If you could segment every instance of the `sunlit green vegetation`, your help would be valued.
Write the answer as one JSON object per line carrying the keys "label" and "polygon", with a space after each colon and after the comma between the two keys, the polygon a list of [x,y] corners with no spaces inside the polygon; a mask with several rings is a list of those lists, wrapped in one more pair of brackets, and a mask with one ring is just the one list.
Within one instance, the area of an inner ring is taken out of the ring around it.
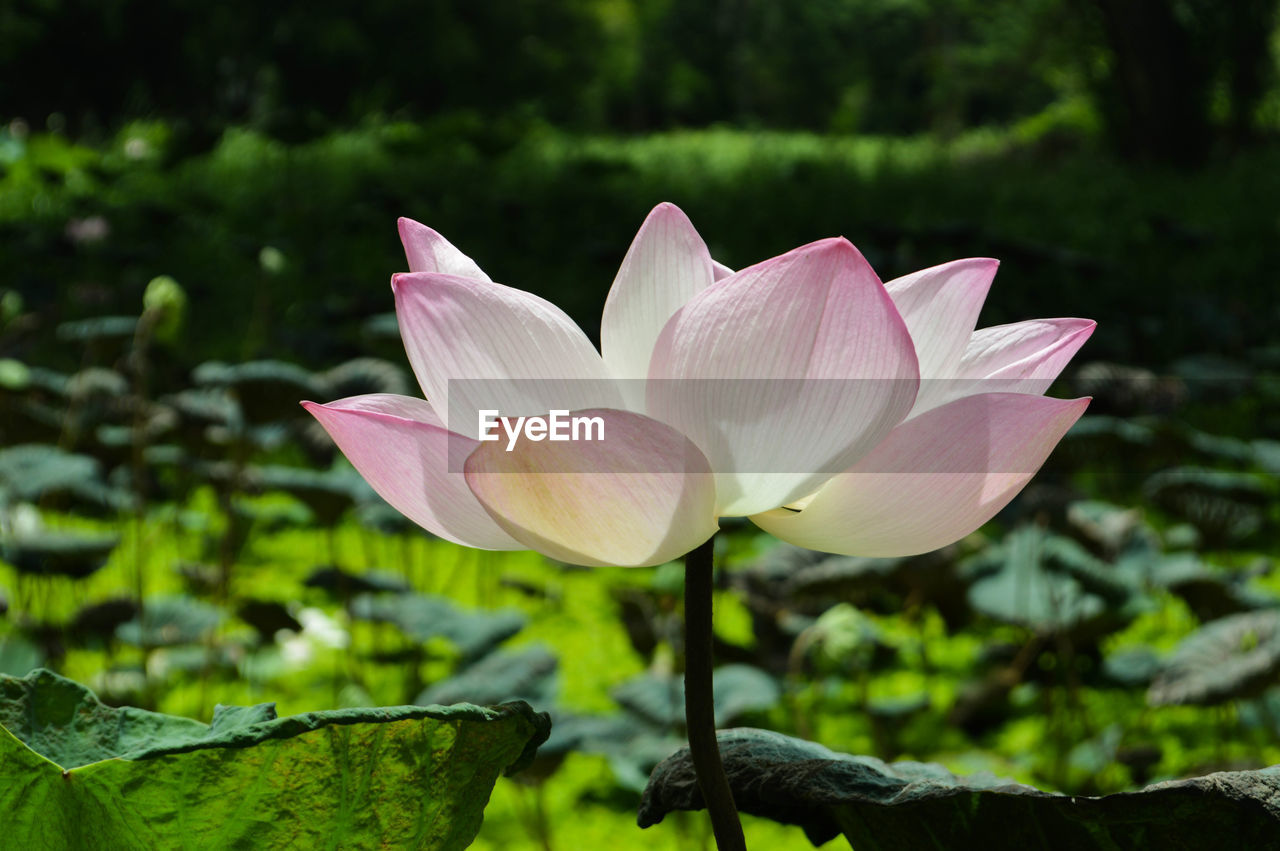
{"label": "sunlit green vegetation", "polygon": [[[104,701],[209,721],[215,704],[276,703],[280,712],[524,698],[556,723],[534,766],[497,783],[475,848],[708,848],[703,814],[675,813],[643,832],[634,823],[650,769],[680,744],[680,568],[577,570],[529,553],[476,553],[432,538],[381,504],[296,403],[371,392],[413,393],[386,281],[404,266],[394,218],[407,215],[441,231],[499,281],[549,297],[594,335],[609,284],[640,221],[661,200],[685,209],[717,259],[737,269],[819,237],[847,235],[885,279],[962,256],[1002,259],[981,326],[1046,315],[1095,318],[1099,329],[1051,394],[1094,396],[1090,409],[1025,493],[983,530],[939,552],[903,561],[832,558],[785,547],[744,523],[720,535],[716,623],[721,726],[754,726],[821,743],[841,753],[937,763],[960,775],[990,774],[1073,795],[1106,795],[1165,779],[1280,764],[1280,299],[1275,298],[1280,228],[1280,120],[1275,1],[843,0],[804,4],[571,0],[367,4],[359,15],[310,3],[179,5],[144,1],[0,4],[0,572],[0,674],[45,666],[93,689]],[[746,816],[750,848],[809,848],[801,830]]]}

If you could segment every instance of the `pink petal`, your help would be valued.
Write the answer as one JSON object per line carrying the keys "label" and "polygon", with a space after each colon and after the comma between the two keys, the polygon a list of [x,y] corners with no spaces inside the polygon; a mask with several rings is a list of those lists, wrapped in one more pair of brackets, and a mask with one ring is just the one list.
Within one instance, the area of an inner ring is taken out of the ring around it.
{"label": "pink petal", "polygon": [[411,272],[437,272],[486,281],[491,280],[471,258],[465,255],[434,230],[413,220],[401,217],[398,221],[398,229]]}
{"label": "pink petal", "polygon": [[974,258],[954,261],[913,273],[886,283],[885,287],[906,323],[916,348],[922,380],[949,376],[962,355],[975,329],[980,311],[999,264],[996,259]]}
{"label": "pink petal", "polygon": [[798,512],[780,508],[751,518],[762,528],[789,543],[821,551],[879,557],[912,555],[937,549],[974,531],[1004,507],[1027,483],[1088,404],[1089,399],[1063,400],[1032,395],[999,393],[969,396],[928,412],[899,426],[881,445],[846,472],[832,479]]}
{"label": "pink petal", "polygon": [[[667,320],[691,298],[713,282],[713,263],[705,244],[683,212],[669,202],[654,208],[641,227],[623,261],[606,301],[601,324],[601,348],[604,362],[615,378],[644,379],[647,375],[654,344]],[[637,383],[641,397],[643,388]]]}
{"label": "pink petal", "polygon": [[821,483],[875,446],[910,410],[918,384],[917,358],[907,329],[880,281],[858,251],[844,239],[830,239],[808,245],[726,277],[697,294],[668,322],[657,342],[650,372],[647,411],[690,437],[706,454],[716,472],[721,514],[756,514],[813,492]]}
{"label": "pink petal", "polygon": [[965,350],[957,376],[963,378],[1031,380],[1041,389],[1019,391],[1043,393],[1093,332],[1097,323],[1088,319],[1062,318],[1032,320],[981,329],[974,334]]}
{"label": "pink petal", "polygon": [[1042,395],[1092,333],[1097,324],[1093,320],[1067,318],[1063,319],[1038,319],[981,329],[973,334],[951,378],[923,382],[912,417],[964,396],[987,393],[1019,393]]}
{"label": "pink petal", "polygon": [[479,410],[498,410],[502,416],[543,415],[554,409],[577,409],[602,406],[622,407],[621,396],[594,347],[573,321],[554,305],[534,295],[502,285],[442,274],[411,273],[393,275],[398,320],[410,363],[435,412],[451,431],[478,438]]}
{"label": "pink petal", "polygon": [[695,548],[716,532],[714,480],[704,455],[686,438],[662,423],[628,411],[598,409],[573,412],[572,416],[599,417],[603,423],[603,439],[558,442],[521,439],[510,452],[502,442],[484,442],[465,462],[467,482],[494,520],[516,540],[553,558],[576,564],[644,566],[668,562]]}
{"label": "pink petal", "polygon": [[482,549],[520,549],[524,548],[495,524],[472,494],[460,469],[477,443],[446,431],[426,401],[392,394],[374,394],[343,399],[323,405],[312,402],[301,403],[320,422],[356,469],[383,499],[414,522],[448,541]]}

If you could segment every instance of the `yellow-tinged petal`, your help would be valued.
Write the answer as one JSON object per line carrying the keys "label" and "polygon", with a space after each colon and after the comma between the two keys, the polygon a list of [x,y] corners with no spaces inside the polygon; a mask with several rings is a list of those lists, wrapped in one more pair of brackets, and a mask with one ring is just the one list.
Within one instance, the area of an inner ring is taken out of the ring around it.
{"label": "yellow-tinged petal", "polygon": [[532,440],[527,434],[511,445],[507,439],[482,443],[465,462],[466,480],[473,493],[499,526],[521,543],[556,559],[580,565],[650,566],[673,560],[703,543],[717,531],[714,478],[707,460],[692,442],[665,424],[639,414],[613,409],[574,410],[568,417],[597,418],[601,426],[598,439],[582,439],[589,429],[583,428],[575,441]]}

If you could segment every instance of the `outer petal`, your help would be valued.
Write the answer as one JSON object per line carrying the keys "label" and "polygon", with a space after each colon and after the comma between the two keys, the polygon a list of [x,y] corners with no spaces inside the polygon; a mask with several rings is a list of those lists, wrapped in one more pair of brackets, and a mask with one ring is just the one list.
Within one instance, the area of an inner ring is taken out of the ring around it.
{"label": "outer petal", "polygon": [[722,263],[713,259],[712,261],[713,267],[713,276],[716,281],[728,276],[734,274],[734,270]]}
{"label": "outer petal", "polygon": [[919,381],[916,354],[905,326],[879,280],[858,251],[844,239],[817,242],[728,276],[699,293],[667,323],[657,343],[651,365],[647,411],[690,437],[706,454],[716,471],[721,514],[755,514],[811,493],[833,473],[845,469],[878,443],[910,411]]}
{"label": "outer petal", "polygon": [[1065,318],[1061,319],[1038,319],[981,329],[974,334],[965,350],[957,375],[962,378],[1033,380],[1041,388],[1037,391],[1025,390],[1020,391],[1043,393],[1093,332],[1097,322],[1086,319]]}
{"label": "outer petal", "polygon": [[411,272],[437,272],[486,281],[491,280],[471,258],[461,252],[436,231],[411,219],[401,217],[398,221],[398,229]]}
{"label": "outer petal", "polygon": [[410,363],[435,412],[451,431],[478,438],[479,410],[498,410],[502,416],[543,415],[554,409],[571,410],[592,407],[623,407],[621,396],[594,347],[573,321],[554,305],[534,295],[502,285],[442,274],[410,273],[393,276],[397,315]]}
{"label": "outer petal", "polygon": [[466,478],[476,496],[503,529],[527,546],[566,562],[588,565],[646,566],[667,562],[695,548],[716,532],[714,480],[705,457],[687,438],[658,421],[627,411],[600,409],[574,412],[573,416],[601,417],[604,440],[559,442],[522,440],[510,453],[499,443],[484,443],[465,461]]}
{"label": "outer petal", "polygon": [[971,338],[951,378],[924,381],[912,415],[915,416],[961,397],[983,393],[1008,392],[1039,395],[1045,392],[1092,333],[1097,324],[1093,320],[1065,318],[1061,319],[1038,319],[980,329]]}
{"label": "outer petal", "polygon": [[697,293],[709,286],[714,278],[713,262],[705,244],[683,212],[669,202],[654,208],[641,227],[624,259],[605,303],[601,327],[601,348],[604,362],[615,378],[644,379],[648,374],[653,347],[663,327],[673,314]]}
{"label": "outer petal", "polygon": [[433,533],[452,542],[483,549],[521,549],[525,548],[496,525],[470,491],[461,472],[461,466],[477,443],[457,435],[449,435],[425,400],[389,394],[374,394],[343,399],[323,405],[312,402],[301,403],[320,422],[353,465],[379,495],[400,512]]}
{"label": "outer petal", "polygon": [[949,376],[964,352],[976,326],[979,314],[999,264],[996,259],[974,258],[954,261],[919,271],[886,283],[885,287],[906,323],[916,348],[922,380]]}
{"label": "outer petal", "polygon": [[780,508],[751,518],[763,529],[788,542],[820,551],[871,556],[904,556],[930,551],[964,537],[987,521],[1024,487],[1064,434],[1082,414],[1090,399],[1062,400],[1031,395],[999,393],[965,397],[906,422],[850,470],[829,481],[799,513]]}

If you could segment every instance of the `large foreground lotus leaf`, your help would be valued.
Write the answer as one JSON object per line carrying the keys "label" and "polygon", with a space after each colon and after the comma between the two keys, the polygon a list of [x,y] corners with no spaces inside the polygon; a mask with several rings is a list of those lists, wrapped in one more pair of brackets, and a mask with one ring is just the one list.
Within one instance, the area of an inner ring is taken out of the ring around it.
{"label": "large foreground lotus leaf", "polygon": [[57,849],[252,848],[463,848],[474,839],[496,777],[524,766],[549,732],[550,720],[521,702],[487,709],[469,705],[338,710],[277,718],[271,705],[218,708],[211,725],[135,709],[106,707],[86,688],[42,669],[22,679],[0,676],[0,807],[6,815],[4,847]]}
{"label": "large foreground lotus leaf", "polygon": [[[1135,792],[1096,797],[1057,795],[989,776],[957,777],[938,764],[911,762],[886,763],[871,757],[841,755],[819,745],[767,731],[739,727],[717,734],[727,774],[739,810],[801,827],[816,846],[842,833],[857,851],[946,848],[951,850],[1004,848],[1088,851],[1095,849],[1159,848],[1168,851],[1214,848],[1270,848],[1280,833],[1280,765],[1257,771],[1223,772],[1186,780],[1158,783]],[[687,747],[672,755],[655,769],[641,803],[637,822],[644,828],[661,821],[668,812],[703,808]]]}

